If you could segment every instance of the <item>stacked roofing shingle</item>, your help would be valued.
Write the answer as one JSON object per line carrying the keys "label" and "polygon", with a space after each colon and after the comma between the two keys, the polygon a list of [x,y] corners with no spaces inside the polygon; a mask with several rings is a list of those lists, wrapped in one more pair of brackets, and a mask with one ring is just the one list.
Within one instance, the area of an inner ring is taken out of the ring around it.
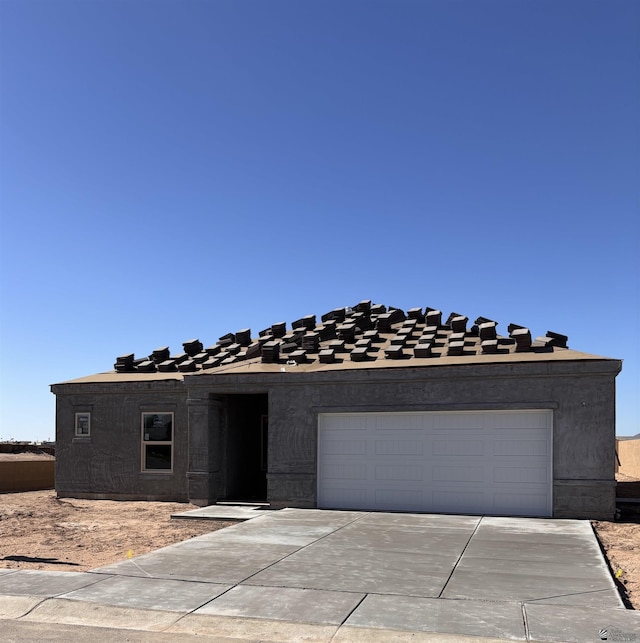
{"label": "stacked roofing shingle", "polygon": [[285,322],[278,322],[260,332],[258,337],[252,339],[250,329],[246,328],[220,337],[217,343],[207,348],[196,338],[183,343],[184,354],[172,355],[167,347],[158,348],[149,356],[137,360],[132,353],[118,357],[114,366],[116,372],[202,372],[249,360],[266,364],[296,364],[314,362],[325,364],[340,362],[371,362],[380,367],[382,361],[414,358],[431,360],[449,356],[463,356],[552,351],[567,348],[567,336],[548,331],[546,335],[532,340],[530,329],[514,324],[508,325],[509,336],[498,336],[496,321],[479,316],[469,328],[467,316],[452,312],[443,324],[442,311],[430,308],[412,308],[405,312],[398,308],[388,307],[365,300],[353,307],[337,308],[323,315],[319,323],[314,315],[308,315],[293,322],[289,331]]}

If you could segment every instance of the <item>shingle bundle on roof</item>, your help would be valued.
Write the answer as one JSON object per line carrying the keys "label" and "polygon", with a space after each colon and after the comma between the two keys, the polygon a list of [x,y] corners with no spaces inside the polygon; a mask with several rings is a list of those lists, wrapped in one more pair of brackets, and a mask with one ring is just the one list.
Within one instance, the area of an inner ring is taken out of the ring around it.
{"label": "shingle bundle on roof", "polygon": [[198,338],[183,343],[184,353],[171,356],[168,346],[155,349],[150,356],[138,359],[131,353],[117,357],[114,367],[118,373],[187,372],[214,371],[218,368],[249,362],[260,362],[264,364],[308,363],[329,364],[340,362],[373,362],[377,366],[406,359],[433,360],[450,357],[531,352],[547,352],[567,348],[567,336],[548,331],[545,337],[533,339],[528,328],[515,324],[507,326],[508,336],[500,336],[497,331],[498,322],[479,316],[470,328],[468,317],[453,311],[443,324],[442,311],[428,307],[414,307],[405,312],[401,309],[364,300],[354,306],[333,309],[317,319],[315,315],[307,315],[292,322],[288,329],[286,322],[276,322],[253,339],[249,328],[221,336],[215,344],[206,348]]}

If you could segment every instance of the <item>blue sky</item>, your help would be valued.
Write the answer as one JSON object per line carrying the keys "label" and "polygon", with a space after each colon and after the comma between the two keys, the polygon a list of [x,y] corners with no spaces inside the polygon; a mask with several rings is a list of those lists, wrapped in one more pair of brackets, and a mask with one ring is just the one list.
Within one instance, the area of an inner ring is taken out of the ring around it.
{"label": "blue sky", "polygon": [[502,334],[510,322],[530,326],[534,337],[551,330],[567,334],[571,348],[625,360],[618,384],[617,433],[640,433],[640,122],[640,4],[632,0],[351,0],[307,2],[298,0],[1,0],[0,11],[0,439],[44,440],[55,435],[55,405],[49,384],[111,369],[117,355],[133,351],[140,357],[165,344],[180,353],[182,342],[198,336],[207,346],[226,333],[250,326],[253,330],[368,299],[400,307],[428,306],[497,320]]}

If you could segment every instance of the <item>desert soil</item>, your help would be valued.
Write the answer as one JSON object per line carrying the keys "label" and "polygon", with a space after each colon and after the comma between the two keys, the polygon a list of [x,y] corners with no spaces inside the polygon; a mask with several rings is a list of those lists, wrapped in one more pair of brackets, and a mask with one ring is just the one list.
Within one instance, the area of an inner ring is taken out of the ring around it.
{"label": "desert soil", "polygon": [[[617,578],[618,586],[628,607],[632,607],[636,610],[640,610],[640,515],[636,513],[635,517],[626,516],[619,522],[592,521],[592,524],[608,560],[612,573]],[[617,485],[616,494],[618,498],[629,498],[640,499],[640,479],[620,473],[616,473]]]}
{"label": "desert soil", "polygon": [[70,571],[84,571],[122,560],[225,527],[234,523],[202,520],[170,520],[171,514],[197,508],[185,503],[64,499],[58,499],[54,490],[0,494],[0,568]]}
{"label": "desert soil", "polygon": [[45,453],[39,451],[37,452],[6,453],[0,453],[0,462],[4,461],[29,460],[55,460],[55,456]]}
{"label": "desert soil", "polygon": [[640,522],[615,522],[593,521],[593,526],[607,557],[612,572],[617,578],[619,588],[627,606],[637,610],[640,609]]}
{"label": "desert soil", "polygon": [[[54,490],[0,494],[0,568],[70,571],[84,571],[122,560],[225,527],[234,523],[202,520],[171,520],[170,515],[197,507],[183,503],[109,501],[100,500],[58,499]],[[617,576],[628,607],[640,610],[640,522],[617,522],[593,521],[592,524],[606,554],[613,574]]]}

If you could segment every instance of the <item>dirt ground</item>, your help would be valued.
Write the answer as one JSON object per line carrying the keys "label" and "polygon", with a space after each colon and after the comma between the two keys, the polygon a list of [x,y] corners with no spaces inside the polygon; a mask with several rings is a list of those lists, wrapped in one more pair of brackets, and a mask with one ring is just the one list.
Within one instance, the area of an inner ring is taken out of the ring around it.
{"label": "dirt ground", "polygon": [[613,522],[593,521],[593,526],[607,557],[612,573],[617,577],[618,585],[627,606],[637,610],[640,609],[640,522]]}
{"label": "dirt ground", "polygon": [[[619,588],[628,607],[640,610],[640,514],[633,515],[623,515],[622,519],[616,522],[592,521],[593,527],[609,562],[612,573],[616,577]],[[618,498],[640,498],[640,480],[617,472],[617,487],[616,494]]]}
{"label": "dirt ground", "polygon": [[37,451],[39,452],[6,453],[0,453],[0,462],[4,461],[45,460],[55,460],[55,456],[45,453]]}
{"label": "dirt ground", "polygon": [[[84,571],[118,561],[225,527],[234,523],[200,520],[170,520],[170,514],[196,508],[192,505],[178,503],[64,499],[57,499],[54,490],[0,494],[0,568],[72,571]],[[593,527],[608,558],[612,573],[618,576],[621,589],[626,596],[627,606],[640,610],[640,516],[637,522],[622,521],[618,522],[593,521]]]}
{"label": "dirt ground", "polygon": [[57,499],[55,492],[50,490],[0,494],[0,568],[70,571],[84,571],[145,553],[161,547],[220,529],[234,523],[202,520],[170,520],[170,514],[196,509],[194,505],[182,503],[148,502],[131,502],[99,500]]}

